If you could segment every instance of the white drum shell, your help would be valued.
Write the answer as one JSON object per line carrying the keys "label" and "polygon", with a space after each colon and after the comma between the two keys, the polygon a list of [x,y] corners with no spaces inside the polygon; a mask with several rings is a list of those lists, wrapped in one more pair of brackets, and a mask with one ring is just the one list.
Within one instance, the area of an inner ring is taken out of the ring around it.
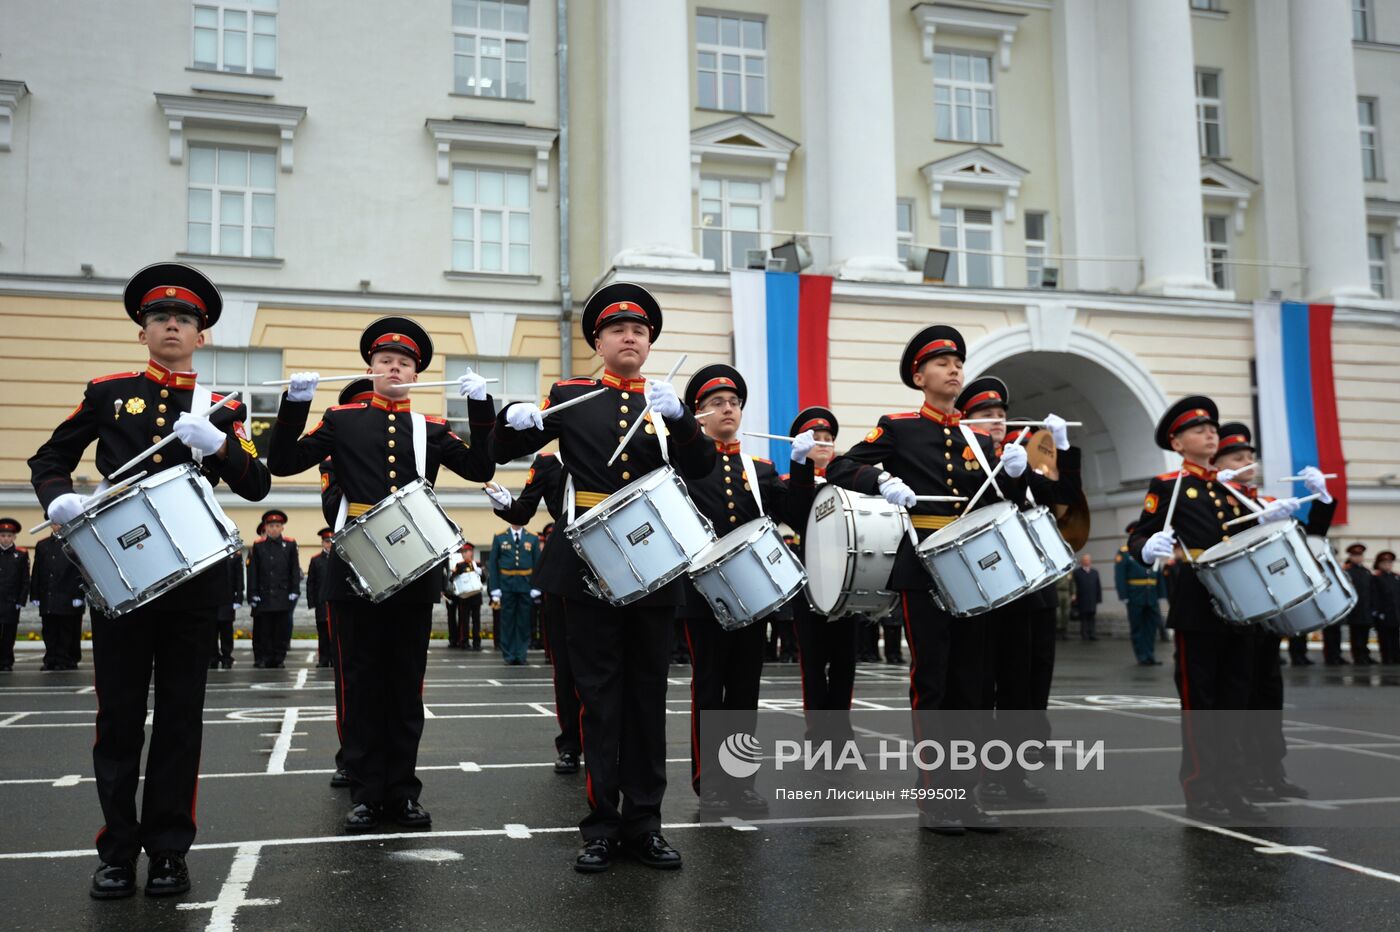
{"label": "white drum shell", "polygon": [[1358,600],[1358,595],[1349,577],[1338,564],[1326,537],[1310,536],[1307,543],[1328,578],[1328,585],[1309,598],[1273,617],[1265,619],[1262,624],[1266,629],[1282,636],[1299,636],[1341,621],[1354,609]]}
{"label": "white drum shell", "polygon": [[452,577],[453,594],[460,598],[467,597],[481,593],[484,588],[480,575],[473,569]]}
{"label": "white drum shell", "polygon": [[692,560],[716,540],[712,526],[693,504],[681,479],[671,467],[663,465],[607,497],[565,529],[565,535],[593,574],[600,596],[615,605],[627,604],[658,590],[685,572]]}
{"label": "white drum shell", "polygon": [[1213,546],[1201,554],[1195,565],[1198,577],[1211,595],[1222,618],[1231,623],[1250,624],[1282,612],[1311,597],[1328,584],[1327,576],[1310,549],[1306,536],[1295,521],[1257,525]]}
{"label": "white drum shell", "polygon": [[905,510],[877,496],[864,496],[827,483],[816,493],[802,540],[808,577],[806,596],[814,611],[833,619],[859,614],[876,620],[885,617],[898,601],[898,594],[886,588],[902,538],[908,534],[908,519]]}
{"label": "white drum shell", "polygon": [[1037,589],[1053,577],[1053,567],[1045,557],[1017,507],[1003,500],[963,516],[925,538],[919,545],[919,557],[935,582],[937,599],[945,609],[955,616],[966,617],[985,613]]}
{"label": "white drum shell", "polygon": [[352,581],[360,592],[372,602],[379,603],[411,584],[465,545],[460,530],[441,508],[426,480],[419,478],[401,488],[343,527],[332,539],[336,552],[352,569]]}
{"label": "white drum shell", "polygon": [[1038,506],[1033,509],[1022,513],[1022,517],[1050,569],[1043,581],[1031,591],[1039,590],[1051,584],[1072,570],[1075,562],[1074,553],[1061,534],[1053,512],[1045,506]]}
{"label": "white drum shell", "polygon": [[696,558],[689,571],[691,581],[710,606],[723,629],[736,630],[767,616],[797,594],[807,582],[807,575],[801,563],[785,542],[771,519],[764,517],[745,523],[714,543]]}
{"label": "white drum shell", "polygon": [[236,526],[224,513],[214,497],[213,490],[194,464],[188,463],[154,475],[101,502],[63,525],[56,534],[82,574],[89,603],[107,615],[120,615],[154,599],[243,548]]}

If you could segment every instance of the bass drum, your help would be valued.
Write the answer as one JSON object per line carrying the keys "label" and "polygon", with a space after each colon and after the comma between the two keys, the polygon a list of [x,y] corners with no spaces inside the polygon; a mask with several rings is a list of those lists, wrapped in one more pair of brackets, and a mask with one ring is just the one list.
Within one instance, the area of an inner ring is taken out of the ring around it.
{"label": "bass drum", "polygon": [[832,619],[861,614],[875,621],[888,615],[898,601],[898,594],[886,588],[902,538],[908,533],[908,517],[904,509],[886,502],[882,497],[861,495],[827,483],[816,494],[803,538],[805,564],[808,578],[805,592],[813,610]]}

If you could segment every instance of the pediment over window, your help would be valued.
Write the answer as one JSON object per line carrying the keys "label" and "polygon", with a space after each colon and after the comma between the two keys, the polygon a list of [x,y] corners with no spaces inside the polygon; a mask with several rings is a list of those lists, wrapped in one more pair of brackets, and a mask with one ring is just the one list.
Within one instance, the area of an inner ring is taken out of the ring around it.
{"label": "pediment over window", "polygon": [[535,183],[537,190],[547,190],[549,177],[549,157],[558,134],[558,129],[527,126],[523,124],[502,121],[453,119],[448,120],[428,119],[426,125],[436,144],[437,150],[437,182],[447,185],[450,175],[450,154],[453,149],[482,149],[533,153],[535,160]]}
{"label": "pediment over window", "polygon": [[289,173],[293,170],[293,144],[295,131],[306,115],[308,108],[270,103],[260,100],[247,100],[216,97],[175,95],[156,93],[155,97],[167,120],[170,134],[169,159],[172,164],[182,164],[184,155],[183,133],[187,124],[246,131],[275,133],[279,140],[279,164],[282,172]]}
{"label": "pediment over window", "polygon": [[942,193],[946,188],[1001,191],[1003,199],[1003,218],[1008,224],[1016,219],[1016,201],[1019,196],[1022,179],[1028,174],[1028,170],[981,147],[974,148],[925,164],[920,170],[928,184],[931,215],[936,219],[940,216]]}
{"label": "pediment over window", "polygon": [[1218,161],[1206,159],[1202,161],[1201,178],[1201,190],[1203,202],[1206,206],[1228,204],[1232,210],[1234,231],[1238,234],[1243,233],[1245,228],[1245,214],[1252,195],[1258,188],[1258,182]]}
{"label": "pediment over window", "polygon": [[700,185],[701,166],[704,161],[716,162],[767,163],[770,167],[774,198],[781,199],[785,194],[785,178],[791,156],[800,144],[747,116],[737,116],[691,131],[691,146],[692,188],[698,193]]}
{"label": "pediment over window", "polygon": [[923,59],[931,62],[934,56],[935,38],[938,33],[953,35],[966,35],[995,38],[998,42],[1000,70],[1009,70],[1011,59],[1011,50],[1015,35],[1024,15],[987,9],[940,3],[919,3],[910,10],[921,30]]}
{"label": "pediment over window", "polygon": [[22,99],[29,94],[27,86],[24,81],[0,80],[0,151],[9,151],[12,145],[14,116]]}

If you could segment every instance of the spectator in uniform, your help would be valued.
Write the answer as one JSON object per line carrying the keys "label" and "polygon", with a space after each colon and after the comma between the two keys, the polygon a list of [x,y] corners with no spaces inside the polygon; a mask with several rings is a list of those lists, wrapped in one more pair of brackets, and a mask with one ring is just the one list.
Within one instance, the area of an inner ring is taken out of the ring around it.
{"label": "spectator in uniform", "polygon": [[81,653],[82,619],[85,605],[79,568],[67,556],[59,539],[51,534],[36,545],[34,564],[30,582],[30,598],[40,611],[45,651],[42,670],[77,670]]}

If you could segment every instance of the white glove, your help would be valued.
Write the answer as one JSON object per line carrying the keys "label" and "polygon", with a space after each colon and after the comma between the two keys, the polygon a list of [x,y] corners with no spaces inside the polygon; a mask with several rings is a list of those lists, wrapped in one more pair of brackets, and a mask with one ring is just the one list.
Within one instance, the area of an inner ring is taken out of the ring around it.
{"label": "white glove", "polygon": [[1227,469],[1220,469],[1216,475],[1216,479],[1223,483],[1233,482],[1237,476],[1243,473],[1243,470]]}
{"label": "white glove", "polygon": [[241,607],[241,603],[233,603],[232,608],[236,613]]}
{"label": "white glove", "polygon": [[809,429],[799,434],[792,439],[791,462],[804,465],[809,454],[816,444],[814,431]]}
{"label": "white glove", "polygon": [[40,600],[34,598],[29,604],[36,607],[40,604]]}
{"label": "white glove", "polygon": [[250,598],[250,603],[255,605],[260,602],[260,597],[255,595]]}
{"label": "white glove", "polygon": [[223,431],[213,425],[207,417],[182,413],[171,430],[199,459],[216,453],[225,445],[226,437]]}
{"label": "white glove", "polygon": [[295,602],[298,598],[298,593],[290,593],[288,597],[290,601]]}
{"label": "white glove", "polygon": [[320,377],[319,372],[300,372],[292,374],[287,391],[287,400],[297,402],[307,402],[311,401],[315,393]]}
{"label": "white glove", "polygon": [[669,382],[648,379],[645,392],[646,400],[653,410],[665,419],[672,420],[679,418],[684,414],[684,408],[674,388]]}
{"label": "white glove", "polygon": [[72,492],[61,495],[52,501],[48,509],[47,516],[51,522],[61,525],[65,524],[83,511],[86,503],[84,496]]}
{"label": "white glove", "polygon": [[1276,522],[1290,519],[1301,506],[1300,500],[1294,497],[1275,500],[1266,504],[1258,519],[1260,523]]}
{"label": "white glove", "polygon": [[1004,446],[1001,460],[1004,465],[1003,472],[1012,478],[1020,477],[1027,469],[1028,461],[1025,448],[1015,443],[1009,443]]}
{"label": "white glove", "polygon": [[1300,471],[1300,475],[1309,493],[1319,495],[1322,503],[1330,503],[1334,500],[1328,491],[1325,477],[1321,470],[1313,466],[1309,466]]}
{"label": "white glove", "polygon": [[1175,549],[1175,540],[1174,533],[1169,530],[1163,530],[1153,534],[1143,547],[1142,554],[1144,562],[1154,562],[1159,559],[1164,560],[1171,559]]}
{"label": "white glove", "polygon": [[15,607],[17,611],[22,611],[24,605],[20,604],[16,604]]}
{"label": "white glove", "polygon": [[73,599],[71,603],[72,607],[77,608],[83,607],[84,603],[82,599]]}
{"label": "white glove", "polygon": [[513,404],[506,411],[506,422],[512,428],[519,431],[527,430],[531,428],[543,429],[543,419],[539,407],[529,402]]}
{"label": "white glove", "polygon": [[501,590],[497,589],[492,589],[489,594],[492,601],[499,601],[501,597]]}
{"label": "white glove", "polygon": [[500,509],[506,509],[510,507],[513,502],[513,498],[512,494],[509,490],[502,486],[493,483],[486,486],[484,490],[489,499]]}
{"label": "white glove", "polygon": [[879,485],[880,494],[890,503],[907,508],[913,507],[916,503],[916,497],[912,489],[899,478],[891,476]]}
{"label": "white glove", "polygon": [[532,600],[536,600],[540,598],[542,594],[540,590],[532,588],[530,591],[530,597]]}
{"label": "white glove", "polygon": [[1067,434],[1067,425],[1066,420],[1052,413],[1045,416],[1045,427],[1051,431],[1055,447],[1061,451],[1068,450],[1070,446]]}
{"label": "white glove", "polygon": [[458,379],[458,389],[459,397],[465,397],[471,400],[484,401],[487,397],[487,384],[484,378],[473,371],[469,368],[465,374]]}

